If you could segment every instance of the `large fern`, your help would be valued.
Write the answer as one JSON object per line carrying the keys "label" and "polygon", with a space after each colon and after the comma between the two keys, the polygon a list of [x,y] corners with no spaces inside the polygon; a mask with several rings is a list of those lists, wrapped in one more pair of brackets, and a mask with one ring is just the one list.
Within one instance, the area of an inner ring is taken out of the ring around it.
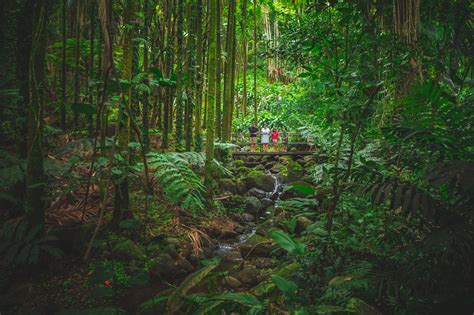
{"label": "large fern", "polygon": [[172,202],[182,208],[194,211],[200,210],[204,208],[204,195],[205,189],[200,177],[191,169],[191,165],[201,165],[202,161],[198,153],[167,153],[163,154],[157,153],[148,153],[148,162],[151,168],[159,186],[163,191],[166,197]]}
{"label": "large fern", "polygon": [[15,186],[23,181],[25,176],[26,164],[25,160],[20,159],[16,157],[7,151],[3,150],[0,150],[0,200],[5,200],[14,205],[18,204],[19,200],[14,197],[11,193]]}
{"label": "large fern", "polygon": [[50,235],[42,236],[42,226],[30,226],[27,222],[22,221],[17,224],[10,221],[5,223],[1,232],[0,243],[0,251],[1,263],[5,265],[26,264],[33,264],[38,262],[41,253],[46,253],[56,258],[60,258],[63,254],[61,250],[51,244],[52,241],[56,241],[57,239]]}

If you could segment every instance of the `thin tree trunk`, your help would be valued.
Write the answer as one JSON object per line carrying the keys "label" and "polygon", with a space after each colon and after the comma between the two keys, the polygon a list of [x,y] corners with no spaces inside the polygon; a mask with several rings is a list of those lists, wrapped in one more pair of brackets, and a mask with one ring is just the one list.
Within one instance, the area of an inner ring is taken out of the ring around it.
{"label": "thin tree trunk", "polygon": [[216,134],[218,139],[222,139],[222,124],[221,101],[221,73],[222,63],[221,40],[221,19],[220,17],[222,12],[221,7],[221,0],[217,0],[217,43],[216,41],[217,49],[217,65],[216,71],[217,75],[216,80],[216,120],[215,118],[216,124]]}
{"label": "thin tree trunk", "polygon": [[17,104],[17,109],[20,117],[25,118],[19,121],[19,133],[24,136],[21,137],[18,146],[19,156],[22,158],[26,158],[28,153],[28,128],[27,124],[28,106],[31,100],[30,93],[30,79],[29,75],[30,71],[30,61],[32,40],[33,28],[33,23],[34,13],[31,9],[30,3],[25,2],[20,9],[17,28],[17,38],[22,39],[17,41],[17,51],[18,51],[16,63],[16,75],[19,82],[19,91],[20,99]]}
{"label": "thin tree trunk", "polygon": [[[90,10],[90,18],[91,22],[90,31],[90,44],[89,67],[89,80],[94,80],[94,76],[95,72],[94,71],[95,41],[95,34],[96,20],[95,15],[96,11],[95,2],[92,2]],[[94,136],[94,131],[93,114],[88,115],[89,129],[89,137],[92,139]],[[88,95],[89,93],[88,102],[92,107],[93,101],[93,89],[88,87]]]}
{"label": "thin tree trunk", "polygon": [[253,0],[253,7],[254,21],[253,38],[254,50],[253,48],[254,60],[254,92],[253,90],[254,98],[254,120],[257,124],[258,120],[258,112],[257,91],[257,54],[258,56],[257,49],[257,30],[256,9],[256,1],[258,0]]}
{"label": "thin tree trunk", "polygon": [[212,187],[212,161],[214,157],[214,133],[215,125],[214,116],[215,112],[216,92],[217,64],[218,60],[217,55],[217,48],[216,44],[218,35],[217,30],[217,0],[210,0],[210,22],[209,47],[208,72],[209,76],[208,83],[208,92],[207,97],[208,101],[207,112],[207,120],[206,143],[206,184],[210,194]]}
{"label": "thin tree trunk", "polygon": [[177,44],[177,66],[176,70],[177,74],[176,94],[176,142],[175,146],[177,151],[183,151],[183,143],[182,145],[184,126],[183,127],[184,120],[184,105],[183,94],[184,90],[183,75],[184,49],[183,36],[184,12],[184,0],[177,0]]}
{"label": "thin tree trunk", "polygon": [[230,86],[229,97],[230,103],[228,120],[227,131],[227,140],[229,143],[231,139],[232,127],[232,121],[234,109],[235,99],[235,83],[236,61],[236,19],[235,15],[236,7],[236,3],[234,3],[234,7],[233,9],[234,13],[232,16],[233,21],[232,22],[232,39],[231,62],[231,71]]}
{"label": "thin tree trunk", "polygon": [[[80,63],[81,59],[80,48],[80,44],[82,37],[80,17],[80,9],[81,3],[77,3],[76,6],[75,29],[75,36],[74,59],[74,91],[73,100],[74,104],[78,104],[80,101],[79,97],[80,91]],[[76,110],[74,113],[74,128],[78,129],[78,113]]]}
{"label": "thin tree trunk", "polygon": [[187,60],[187,84],[186,88],[187,92],[186,108],[185,117],[185,130],[186,134],[185,139],[186,139],[185,144],[186,151],[190,151],[193,143],[192,135],[193,121],[193,107],[195,103],[196,96],[195,91],[195,60],[196,38],[196,28],[195,5],[195,1],[189,1],[188,16],[188,29],[189,35],[187,45],[188,49]]}
{"label": "thin tree trunk", "polygon": [[224,97],[223,114],[223,118],[222,131],[223,141],[229,141],[229,132],[230,128],[229,126],[230,122],[229,118],[232,112],[232,102],[231,98],[232,80],[232,71],[233,67],[232,62],[233,62],[232,58],[233,46],[234,42],[233,37],[233,31],[235,4],[236,0],[229,0],[228,11],[227,27],[226,38],[226,59],[224,77]]}
{"label": "thin tree trunk", "polygon": [[67,70],[66,59],[67,49],[66,51],[67,43],[67,32],[66,17],[67,13],[66,6],[66,1],[68,0],[63,0],[62,3],[62,47],[61,82],[61,108],[60,106],[61,114],[61,128],[64,132],[67,128],[66,123],[66,72]]}
{"label": "thin tree trunk", "polygon": [[26,196],[25,203],[26,213],[28,220],[32,226],[44,226],[44,188],[45,182],[44,173],[42,143],[43,115],[43,104],[45,96],[45,85],[46,83],[44,74],[45,66],[45,54],[47,14],[47,0],[38,0],[34,6],[34,18],[30,59],[22,62],[28,62],[30,70],[29,73],[31,102],[29,102],[27,112],[28,130],[26,178]]}
{"label": "thin tree trunk", "polygon": [[197,35],[196,54],[196,73],[195,80],[196,86],[195,93],[196,97],[195,112],[195,150],[199,152],[202,150],[202,133],[201,128],[202,106],[202,98],[203,76],[203,65],[202,61],[203,51],[203,31],[202,24],[203,14],[202,10],[203,0],[197,0],[196,17],[196,31]]}
{"label": "thin tree trunk", "polygon": [[[120,152],[128,151],[128,145],[130,141],[130,119],[132,92],[130,87],[124,92],[125,94],[121,101],[122,101],[122,109],[119,114],[119,124],[118,145]],[[115,190],[115,202],[113,216],[113,225],[118,225],[122,217],[129,216],[128,212],[130,211],[128,181],[125,176],[120,184],[116,185]],[[133,44],[132,40],[134,35],[133,27],[126,30],[124,35],[123,46],[122,73],[122,78],[130,83],[132,79],[133,55]],[[133,22],[136,6],[135,0],[127,0],[125,5],[124,18],[124,25],[131,25]],[[130,160],[130,156],[121,156],[126,161]]]}
{"label": "thin tree trunk", "polygon": [[242,108],[242,112],[245,117],[247,114],[247,65],[248,61],[247,56],[247,38],[246,34],[247,30],[247,0],[243,0],[242,9],[243,20],[242,27],[242,39],[243,61],[243,91]]}
{"label": "thin tree trunk", "polygon": [[[143,6],[144,14],[144,26],[143,35],[146,41],[145,41],[143,49],[143,71],[146,75],[148,72],[149,63],[148,52],[148,45],[149,37],[148,35],[149,31],[150,19],[149,4],[149,0],[144,0]],[[143,143],[146,151],[149,151],[150,144],[149,131],[149,103],[148,96],[149,95],[145,94],[142,101],[142,120],[143,126],[142,130],[143,134]]]}

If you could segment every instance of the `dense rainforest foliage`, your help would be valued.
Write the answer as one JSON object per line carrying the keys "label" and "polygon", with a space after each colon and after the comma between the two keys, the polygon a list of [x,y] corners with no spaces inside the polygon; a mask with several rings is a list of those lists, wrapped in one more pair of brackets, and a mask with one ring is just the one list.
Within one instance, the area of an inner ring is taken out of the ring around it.
{"label": "dense rainforest foliage", "polygon": [[[277,0],[1,0],[0,9],[0,314],[472,314],[474,310],[474,159],[473,2],[466,0]],[[288,131],[289,142],[281,142],[267,152],[250,152],[249,127],[254,123]]]}

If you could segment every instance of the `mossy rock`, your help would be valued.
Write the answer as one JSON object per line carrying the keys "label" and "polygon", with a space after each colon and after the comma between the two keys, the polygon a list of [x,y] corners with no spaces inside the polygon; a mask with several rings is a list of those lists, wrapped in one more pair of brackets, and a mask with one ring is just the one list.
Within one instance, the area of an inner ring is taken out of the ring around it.
{"label": "mossy rock", "polygon": [[245,242],[240,246],[240,250],[242,258],[259,257],[271,257],[272,245],[272,241],[260,235],[254,235]]}
{"label": "mossy rock", "polygon": [[141,245],[135,243],[131,240],[127,239],[121,239],[123,240],[118,240],[115,244],[113,248],[113,252],[119,257],[126,259],[139,260],[144,259],[145,255],[145,252]]}
{"label": "mossy rock", "polygon": [[225,192],[227,191],[233,193],[231,194],[236,194],[237,192],[237,186],[235,181],[231,179],[227,178],[224,178],[220,180],[218,184],[220,189]]}
{"label": "mossy rock", "polygon": [[239,176],[244,176],[248,175],[251,170],[249,167],[243,166],[241,166],[236,169],[237,174],[241,175]]}
{"label": "mossy rock", "polygon": [[242,160],[234,160],[233,163],[234,168],[236,168],[236,169],[244,165],[245,162]]}
{"label": "mossy rock", "polygon": [[261,203],[259,199],[253,196],[249,196],[245,198],[245,206],[246,212],[254,215],[257,216],[259,215],[262,208],[262,207]]}
{"label": "mossy rock", "polygon": [[249,190],[252,188],[256,188],[261,189],[268,192],[273,190],[275,185],[274,180],[272,176],[264,173],[264,172],[256,170],[254,170],[249,173],[244,179],[247,189]]}
{"label": "mossy rock", "polygon": [[239,273],[238,271],[237,277],[243,284],[251,286],[258,284],[258,270],[254,267],[256,266],[248,266],[243,268]]}

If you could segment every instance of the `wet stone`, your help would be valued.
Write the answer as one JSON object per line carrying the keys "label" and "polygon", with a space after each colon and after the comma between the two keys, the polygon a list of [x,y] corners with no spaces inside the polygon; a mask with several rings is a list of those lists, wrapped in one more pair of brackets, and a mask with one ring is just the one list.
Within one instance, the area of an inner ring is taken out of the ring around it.
{"label": "wet stone", "polygon": [[243,269],[238,273],[237,277],[243,284],[250,285],[254,285],[258,284],[258,279],[257,274],[258,276],[258,270],[254,267],[256,266],[248,266]]}
{"label": "wet stone", "polygon": [[264,191],[260,189],[256,188],[253,188],[248,191],[248,195],[253,196],[260,199],[265,198],[267,195],[268,194]]}
{"label": "wet stone", "polygon": [[274,204],[273,200],[272,200],[268,198],[264,198],[260,200],[262,207],[263,208],[268,208],[268,207],[273,205]]}
{"label": "wet stone", "polygon": [[224,285],[234,289],[238,288],[243,284],[238,279],[231,276],[227,276],[223,278],[222,283]]}
{"label": "wet stone", "polygon": [[244,213],[243,215],[242,213],[242,220],[245,222],[251,222],[255,221],[255,216],[252,214],[248,213]]}

